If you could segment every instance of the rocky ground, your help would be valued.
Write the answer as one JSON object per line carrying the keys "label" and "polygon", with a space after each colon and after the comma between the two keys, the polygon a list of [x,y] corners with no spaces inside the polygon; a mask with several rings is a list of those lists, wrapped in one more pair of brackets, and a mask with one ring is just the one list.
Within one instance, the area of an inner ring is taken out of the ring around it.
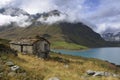
{"label": "rocky ground", "polygon": [[16,78],[14,77],[19,78],[17,77],[21,78],[21,79],[26,77],[27,75],[26,71],[21,67],[13,62],[9,60],[8,60],[6,56],[1,56],[0,59],[0,80],[9,80],[11,78],[12,80],[12,77]]}

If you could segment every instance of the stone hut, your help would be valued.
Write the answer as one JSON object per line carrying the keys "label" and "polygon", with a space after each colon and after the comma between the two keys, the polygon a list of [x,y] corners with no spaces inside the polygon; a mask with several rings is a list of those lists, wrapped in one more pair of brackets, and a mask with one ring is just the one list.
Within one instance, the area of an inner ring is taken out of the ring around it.
{"label": "stone hut", "polygon": [[47,58],[50,51],[50,42],[46,39],[42,37],[39,37],[39,40],[38,38],[36,39],[22,39],[14,41],[12,41],[10,42],[10,46],[12,49],[17,50],[17,51],[22,53],[25,54],[32,54],[38,56],[38,57]]}

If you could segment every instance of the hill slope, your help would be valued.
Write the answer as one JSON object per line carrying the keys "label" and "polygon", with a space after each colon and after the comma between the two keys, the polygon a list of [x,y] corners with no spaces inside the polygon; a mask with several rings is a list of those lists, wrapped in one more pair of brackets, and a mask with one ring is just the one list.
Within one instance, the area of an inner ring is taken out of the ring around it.
{"label": "hill slope", "polygon": [[66,23],[62,23],[50,25],[41,25],[36,27],[34,26],[25,28],[17,27],[12,27],[7,29],[0,32],[0,37],[9,39],[13,39],[17,38],[15,39],[26,37],[33,37],[37,35],[44,35],[50,38],[48,39],[52,42],[64,42],[73,43],[86,46],[90,47],[103,46],[104,46],[105,42],[101,37],[100,35],[96,33],[91,29],[87,26],[81,23],[68,23],[64,22]]}
{"label": "hill slope", "polygon": [[[107,62],[102,61],[97,59],[91,59],[79,57],[77,57],[65,55],[53,53],[50,54],[50,56],[52,57],[47,60],[45,60],[39,59],[33,56],[23,55],[19,54],[18,57],[13,56],[8,54],[6,56],[5,54],[3,55],[0,54],[0,62],[3,66],[0,68],[4,70],[2,72],[4,73],[1,78],[3,80],[50,80],[50,78],[55,77],[59,78],[61,80],[94,80],[118,80],[120,79],[119,77],[107,76],[107,77],[105,76],[93,77],[86,74],[86,71],[91,70],[99,71],[103,71],[116,74],[120,74],[120,68]],[[11,61],[15,64],[19,66],[21,66],[20,67],[22,71],[15,73],[15,75],[14,76],[10,75],[10,71],[9,68],[11,67],[6,66],[4,62]],[[24,73],[26,74],[23,74]]]}

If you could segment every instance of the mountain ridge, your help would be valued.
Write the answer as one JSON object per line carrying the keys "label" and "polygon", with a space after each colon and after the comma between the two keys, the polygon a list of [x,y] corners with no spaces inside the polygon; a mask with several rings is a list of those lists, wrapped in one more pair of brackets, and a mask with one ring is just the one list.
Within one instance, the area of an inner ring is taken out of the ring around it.
{"label": "mountain ridge", "polygon": [[[41,14],[39,13],[34,15],[30,15],[28,19],[30,20],[26,20],[24,21],[28,21],[32,22],[32,24],[28,26],[24,27],[18,27],[20,26],[15,23],[16,22],[11,22],[11,24],[7,26],[3,27],[1,27],[0,32],[0,36],[1,38],[14,39],[24,38],[29,37],[33,37],[37,35],[47,35],[49,36],[49,40],[53,43],[55,42],[59,43],[63,42],[72,43],[89,47],[99,47],[106,46],[106,41],[97,33],[93,31],[90,27],[85,24],[81,22],[73,22],[73,23],[65,21],[65,19],[67,16],[67,14],[65,14],[57,10],[52,10],[54,11],[50,11],[47,13],[41,13]],[[52,21],[54,22],[51,22]]]}
{"label": "mountain ridge", "polygon": [[41,25],[37,27],[29,27],[25,28],[17,27],[13,27],[1,32],[0,33],[0,37],[9,39],[24,38],[29,37],[33,37],[37,35],[45,35],[45,34],[50,36],[49,40],[52,42],[60,41],[58,42],[65,41],[63,42],[73,43],[85,46],[91,47],[100,46],[104,46],[105,42],[98,33],[95,32],[87,26],[81,23],[69,23],[63,22],[63,23],[48,25]]}

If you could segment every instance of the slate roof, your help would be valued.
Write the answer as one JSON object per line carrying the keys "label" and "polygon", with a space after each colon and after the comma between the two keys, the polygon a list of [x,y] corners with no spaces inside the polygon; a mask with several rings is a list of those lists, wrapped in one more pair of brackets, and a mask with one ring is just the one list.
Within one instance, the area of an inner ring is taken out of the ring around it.
{"label": "slate roof", "polygon": [[10,44],[23,45],[32,45],[36,42],[39,41],[43,41],[43,40],[49,43],[50,45],[50,42],[46,39],[42,37],[38,38],[40,39],[23,39],[12,41],[11,40]]}

